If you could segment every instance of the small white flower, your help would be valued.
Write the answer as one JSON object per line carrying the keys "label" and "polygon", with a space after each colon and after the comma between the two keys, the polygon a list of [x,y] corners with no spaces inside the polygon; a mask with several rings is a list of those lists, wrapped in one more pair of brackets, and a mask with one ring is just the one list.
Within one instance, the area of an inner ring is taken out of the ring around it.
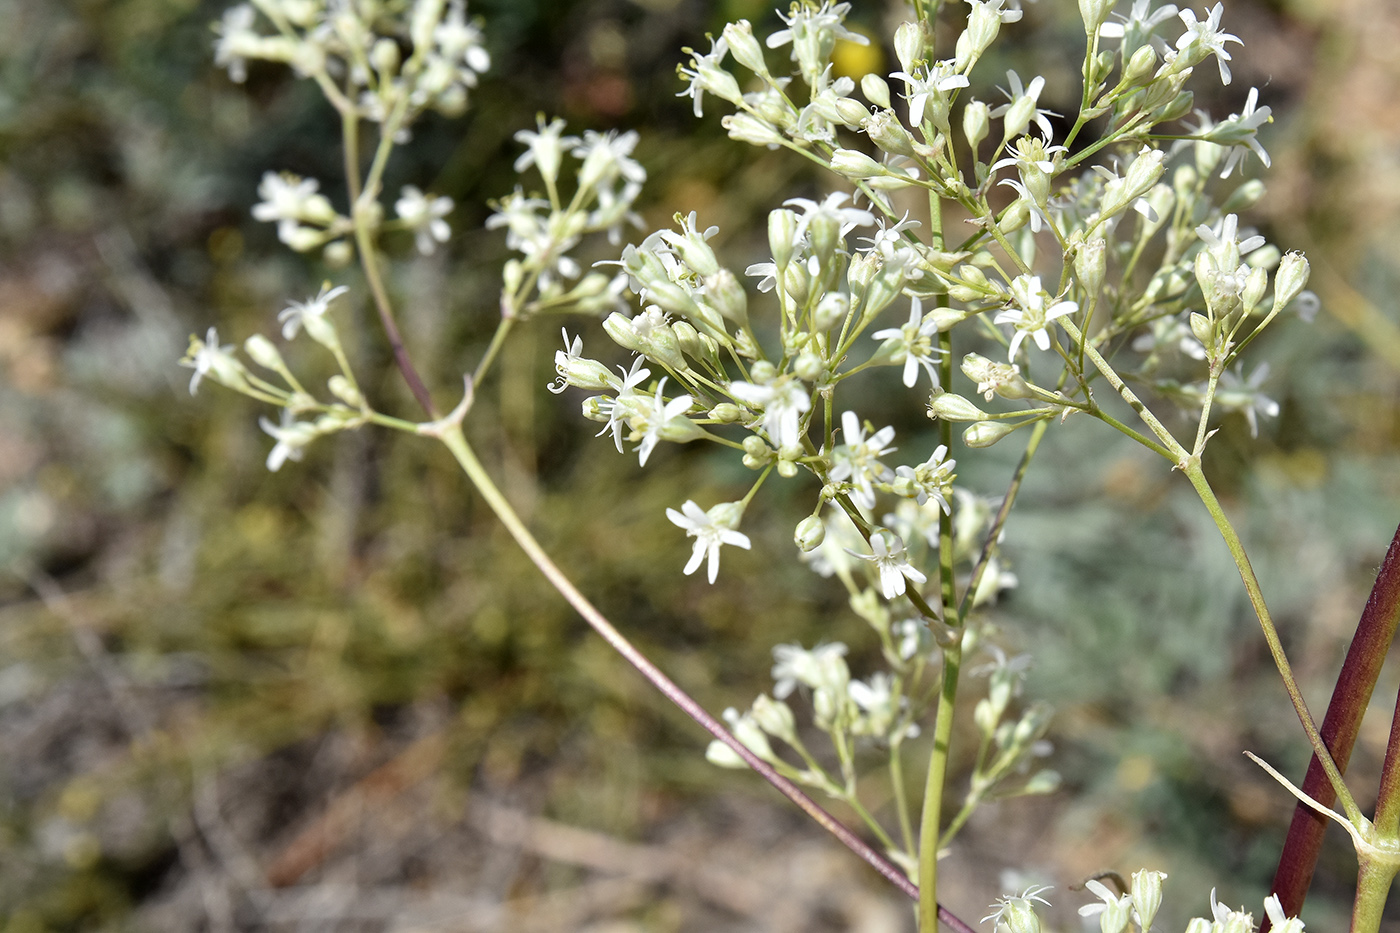
{"label": "small white flower", "polygon": [[811,409],[810,393],[801,381],[794,377],[783,377],[768,385],[758,385],[746,382],[731,382],[728,393],[737,400],[763,410],[757,425],[767,433],[770,441],[778,448],[800,444],[802,435],[801,424],[802,415]]}
{"label": "small white flower", "polygon": [[645,169],[630,156],[640,138],[636,131],[629,131],[619,134],[615,130],[602,133],[584,129],[582,138],[572,147],[571,154],[583,163],[579,170],[579,183],[581,187],[600,186],[610,190],[613,183],[618,180],[639,185],[646,181],[647,175]]}
{"label": "small white flower", "polygon": [[408,185],[403,187],[401,195],[395,206],[398,215],[405,227],[415,233],[417,250],[425,256],[434,253],[437,243],[445,243],[450,238],[451,228],[444,218],[453,210],[454,202],[450,197],[442,196],[430,199],[416,186]]}
{"label": "small white flower", "polygon": [[1213,53],[1217,58],[1222,84],[1229,85],[1232,76],[1226,63],[1232,58],[1225,48],[1227,42],[1242,43],[1239,37],[1220,31],[1220,23],[1223,12],[1223,3],[1217,3],[1211,10],[1206,20],[1197,20],[1195,13],[1189,9],[1180,10],[1179,16],[1187,30],[1175,43],[1179,56],[1184,57],[1191,66],[1203,60]]}
{"label": "small white flower", "polygon": [[870,538],[871,555],[866,555],[851,551],[853,556],[873,563],[878,573],[882,592],[886,599],[893,599],[906,593],[906,580],[920,585],[926,581],[926,576],[910,564],[903,541],[891,531],[882,528],[873,532]]}
{"label": "small white flower", "polygon": [[885,481],[893,475],[887,466],[880,462],[879,458],[896,450],[888,445],[895,435],[894,427],[887,426],[875,432],[867,440],[864,428],[855,412],[847,411],[842,414],[842,433],[846,443],[835,448],[832,452],[833,465],[828,478],[836,483],[850,479],[855,488],[851,499],[865,509],[874,508],[875,500],[873,482]]}
{"label": "small white flower", "polygon": [[1265,911],[1270,921],[1271,929],[1275,933],[1303,933],[1304,925],[1300,919],[1286,917],[1278,894],[1272,894],[1265,901]]}
{"label": "small white flower", "polygon": [[680,512],[668,508],[666,514],[671,522],[686,531],[687,536],[696,538],[691,557],[683,571],[687,576],[692,573],[708,558],[708,580],[712,584],[716,581],[719,565],[720,547],[727,543],[747,550],[751,546],[749,537],[735,530],[743,509],[738,503],[721,503],[713,507],[707,512],[703,510],[692,500],[686,500]]}
{"label": "small white flower", "polygon": [[722,66],[722,61],[728,53],[728,42],[722,37],[716,40],[712,39],[712,51],[706,56],[688,49],[692,57],[692,68],[678,67],[678,74],[689,82],[687,89],[678,93],[678,97],[692,97],[694,104],[694,116],[703,117],[703,95],[707,91],[731,102],[741,100],[742,96],[738,83]]}
{"label": "small white flower", "polygon": [[[1001,897],[994,903],[995,911],[982,919],[981,922],[994,921],[994,928],[999,930],[1004,928],[1026,930],[1039,928],[1039,919],[1036,915],[1032,901],[1038,902],[1048,907],[1050,903],[1039,895],[1051,889],[1049,886],[1035,885],[1024,890],[1021,894]],[[1020,924],[1013,927],[1013,922]]]}
{"label": "small white flower", "polygon": [[1081,917],[1100,916],[1101,929],[1117,933],[1127,928],[1133,907],[1131,895],[1116,895],[1106,886],[1096,879],[1090,879],[1085,883],[1085,887],[1100,898],[1102,902],[1081,906],[1078,912]]}
{"label": "small white flower", "polygon": [[901,78],[905,84],[904,99],[908,102],[910,126],[917,128],[922,125],[925,111],[931,103],[935,105],[942,104],[946,113],[948,102],[947,91],[969,86],[969,78],[956,72],[956,63],[952,61],[938,61],[929,65],[923,77],[902,72],[891,73],[890,78]]}
{"label": "small white flower", "polygon": [[307,422],[298,422],[289,409],[282,409],[281,425],[275,424],[265,417],[260,418],[260,427],[277,441],[267,457],[266,468],[276,473],[287,460],[301,461],[306,446],[319,435],[313,423]]}
{"label": "small white flower", "polygon": [[895,363],[903,362],[903,385],[911,388],[916,384],[920,366],[927,372],[934,388],[938,388],[940,384],[936,366],[937,357],[943,352],[931,343],[938,332],[937,322],[931,317],[926,322],[923,318],[920,298],[916,296],[911,299],[910,317],[908,323],[899,328],[883,329],[872,334],[873,339],[890,341],[891,361]]}
{"label": "small white flower", "polygon": [[215,30],[219,37],[215,44],[215,63],[217,67],[227,67],[231,80],[237,83],[243,83],[247,77],[245,57],[256,51],[261,38],[252,28],[256,17],[256,10],[249,4],[243,3],[226,10]]}
{"label": "small white flower", "polygon": [[190,394],[194,395],[204,377],[212,373],[219,382],[227,382],[232,380],[235,384],[242,381],[242,367],[233,355],[234,345],[220,345],[216,328],[210,326],[204,341],[192,336],[189,350],[186,358],[180,361],[180,365],[194,369],[189,388]]}
{"label": "small white flower", "polygon": [[470,88],[477,84],[477,75],[488,70],[490,66],[490,56],[482,44],[482,34],[480,29],[466,19],[465,3],[461,0],[452,0],[448,14],[434,29],[433,38],[439,54],[454,66],[465,65],[458,68],[457,79]]}
{"label": "small white flower", "polygon": [[293,302],[278,315],[284,339],[292,340],[304,326],[307,330],[308,334],[319,342],[328,345],[325,338],[327,331],[333,337],[335,332],[324,319],[331,301],[348,291],[348,287],[342,285],[331,289],[328,284],[323,286],[318,294],[305,302]]}
{"label": "small white flower", "polygon": [[1039,276],[1020,275],[1010,284],[1014,305],[997,314],[993,323],[1010,323],[1016,327],[1009,343],[1008,362],[1013,360],[1022,341],[1028,336],[1032,337],[1037,347],[1043,351],[1050,348],[1049,324],[1059,317],[1075,313],[1078,309],[1077,302],[1060,301],[1047,305],[1053,299],[1043,290]]}
{"label": "small white flower", "polygon": [[819,645],[809,651],[796,644],[782,644],[774,646],[773,653],[775,663],[770,672],[775,681],[773,696],[777,699],[785,699],[799,684],[814,689],[844,689],[849,680],[849,672],[844,657],[848,646],[838,642]]}
{"label": "small white flower", "polygon": [[1273,418],[1278,415],[1280,408],[1277,402],[1263,394],[1260,390],[1269,373],[1269,365],[1265,362],[1260,364],[1246,380],[1242,375],[1242,366],[1221,373],[1214,404],[1225,411],[1243,412],[1249,424],[1252,438],[1258,436],[1258,416]]}
{"label": "small white flower", "polygon": [[672,423],[678,420],[685,421],[682,417],[692,404],[693,398],[686,393],[667,402],[664,397],[665,376],[657,385],[654,395],[649,400],[650,408],[642,407],[628,419],[634,431],[631,440],[641,439],[636,451],[639,455],[639,465],[644,466],[651,453],[661,439],[661,431],[678,426]]}
{"label": "small white flower", "polygon": [[557,180],[564,150],[578,146],[579,140],[575,137],[566,137],[562,135],[566,122],[560,117],[546,124],[542,115],[537,118],[537,131],[521,130],[514,135],[514,139],[528,147],[514,162],[514,170],[518,173],[534,165],[548,184],[552,185]]}
{"label": "small white flower", "polygon": [[951,514],[948,498],[951,493],[956,459],[946,459],[947,447],[940,444],[926,461],[914,467],[903,465],[896,468],[896,478],[893,485],[896,493],[908,496],[912,495],[920,506],[933,499],[945,514]]}
{"label": "small white flower", "polygon": [[1038,108],[1038,98],[1046,83],[1043,76],[1034,77],[1028,86],[1023,86],[1018,74],[1014,71],[1007,71],[1010,90],[1002,89],[1009,101],[991,110],[991,117],[1006,116],[1004,123],[1004,136],[1009,139],[1021,135],[1032,122],[1036,124],[1047,143],[1053,138],[1053,127],[1048,118],[1059,114]]}
{"label": "small white flower", "polygon": [[849,199],[850,195],[844,192],[832,192],[820,203],[804,198],[794,198],[786,200],[783,205],[798,207],[802,210],[794,236],[795,240],[801,239],[813,223],[820,218],[830,219],[839,224],[839,237],[843,238],[857,226],[868,226],[876,222],[874,215],[869,211],[853,207],[842,207],[842,203]]}

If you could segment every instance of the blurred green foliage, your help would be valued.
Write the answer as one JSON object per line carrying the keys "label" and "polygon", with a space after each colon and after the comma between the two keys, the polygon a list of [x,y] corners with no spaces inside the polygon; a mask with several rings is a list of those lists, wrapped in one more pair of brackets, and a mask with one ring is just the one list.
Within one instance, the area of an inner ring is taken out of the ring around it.
{"label": "blurred green foliage", "polygon": [[[224,4],[189,0],[0,2],[0,566],[0,805],[0,917],[5,931],[119,929],[144,900],[178,880],[191,793],[210,775],[311,747],[331,732],[359,736],[374,764],[423,732],[412,711],[438,708],[456,795],[534,783],[552,817],[628,837],[646,834],[650,801],[762,790],[702,763],[700,735],[592,637],[512,547],[441,450],[370,431],[313,447],[305,462],[269,475],[265,439],[246,400],[207,389],[191,400],[176,361],[188,335],[216,323],[227,340],[267,328],[276,310],[335,272],[290,255],[248,215],[262,171],[290,169],[339,189],[338,129],[315,89],[276,69],[256,68],[243,88],[212,68],[209,26]],[[975,820],[967,843],[993,862],[1077,880],[1097,870],[1151,865],[1173,873],[1168,912],[1198,909],[1210,884],[1237,877],[1229,901],[1259,900],[1292,806],[1237,754],[1245,745],[1295,774],[1307,757],[1219,539],[1175,476],[1073,423],[1052,434],[1005,544],[1022,585],[998,610],[1005,639],[1037,656],[1030,694],[1060,706],[1057,763],[1069,786],[1045,806],[1057,828],[1029,857],[1002,844],[995,810]],[[740,269],[763,240],[754,221],[784,198],[828,185],[785,156],[740,147],[674,97],[678,52],[735,17],[769,17],[764,2],[478,1],[495,65],[465,120],[426,122],[388,176],[454,197],[456,237],[447,255],[412,259],[401,242],[392,285],[406,309],[404,331],[429,382],[449,393],[494,326],[501,239],[482,228],[489,199],[512,189],[513,134],[543,109],[581,127],[639,127],[651,227],[696,208]],[[835,591],[787,559],[795,513],[783,490],[765,490],[746,518],[755,550],[727,558],[721,587],[680,576],[690,545],[659,517],[686,498],[717,502],[746,480],[731,459],[702,451],[660,450],[645,473],[592,434],[573,406],[543,392],[560,322],[542,319],[519,333],[471,426],[494,471],[558,560],[641,646],[712,709],[745,704],[764,685],[774,642],[852,640],[856,668],[874,649]],[[1323,306],[1351,312],[1281,329],[1266,347],[1283,416],[1256,441],[1230,420],[1211,452],[1315,709],[1323,706],[1346,639],[1396,516],[1397,367],[1383,362],[1396,315],[1322,286]],[[1347,150],[1328,131],[1357,20],[1332,19],[1318,6],[1232,3],[1247,43],[1230,95],[1276,74],[1274,152],[1290,209],[1260,219],[1284,246],[1307,245],[1334,281],[1393,295],[1400,255],[1334,213],[1341,196],[1399,184],[1376,179],[1374,138]],[[1080,41],[1069,10],[1042,3],[1027,19],[1049,31],[1007,52],[1006,68],[1047,73],[1051,95],[1077,93],[1059,50]],[[382,408],[412,411],[382,344],[367,338],[351,352]],[[265,787],[271,813],[314,811],[336,788]],[[1340,849],[1319,875],[1321,918],[1347,895],[1350,854]],[[1008,449],[979,467],[959,454],[963,482],[996,495],[1015,454]],[[291,819],[248,829],[275,854]],[[1400,225],[1400,199],[1378,198],[1380,232]],[[1379,746],[1363,739],[1353,771],[1375,771]],[[986,899],[972,890],[949,899],[973,917]],[[1279,56],[1316,57],[1312,82]],[[1078,459],[1088,445],[1102,451],[1102,468],[1083,470]],[[885,10],[872,6],[858,22],[878,35]],[[903,444],[919,445],[925,425],[899,425]]]}

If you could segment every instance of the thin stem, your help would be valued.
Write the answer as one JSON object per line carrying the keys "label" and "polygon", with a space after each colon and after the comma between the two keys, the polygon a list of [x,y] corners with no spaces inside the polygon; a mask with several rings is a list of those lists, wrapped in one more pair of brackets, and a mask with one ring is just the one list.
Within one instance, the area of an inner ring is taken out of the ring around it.
{"label": "thin stem", "polygon": [[[1396,530],[1349,647],[1319,732],[1344,775],[1362,720],[1400,621],[1400,527]],[[1286,917],[1299,915],[1313,876],[1327,820],[1302,803],[1296,807],[1270,892],[1278,896]],[[1309,764],[1302,787],[1304,793],[1327,807],[1336,799],[1320,761],[1314,756]],[[1383,769],[1376,824],[1383,833],[1397,831],[1388,814],[1391,807],[1386,801],[1393,800],[1397,768],[1390,767],[1390,748],[1387,749],[1387,767]],[[1395,743],[1395,722],[1400,720],[1399,710],[1392,724],[1392,748]],[[1266,919],[1260,933],[1267,933],[1270,925]]]}
{"label": "thin stem", "polygon": [[[458,423],[446,425],[439,436],[478,491],[520,547],[548,581],[608,644],[638,670],[649,682],[718,740],[724,743],[767,781],[814,820],[911,898],[919,899],[918,888],[892,863],[837,820],[789,780],[781,776],[772,766],[755,755],[626,639],[553,562],[526,527],[490,477],[465,438]],[[935,917],[959,933],[974,933],[973,928],[942,907],[937,907]],[[925,930],[936,931],[936,920],[931,919]]]}
{"label": "thin stem", "polygon": [[1358,852],[1360,866],[1351,925],[1351,933],[1376,933],[1381,929],[1382,913],[1397,869],[1393,863],[1369,857]]}
{"label": "thin stem", "polygon": [[[943,676],[934,728],[934,746],[925,783],[925,795],[920,829],[919,884],[922,890],[937,891],[937,863],[940,837],[941,807],[948,766],[956,692],[962,660],[962,642],[960,629],[955,639],[943,648]],[[919,904],[919,930],[923,933],[935,933],[937,910],[932,898],[921,898]]]}
{"label": "thin stem", "polygon": [[891,785],[901,834],[906,852],[913,854],[916,848],[905,783],[901,755],[902,742],[892,742],[889,749],[889,766]]}
{"label": "thin stem", "polygon": [[1340,771],[1323,741],[1294,677],[1277,631],[1265,602],[1259,582],[1237,533],[1225,514],[1206,478],[1198,456],[1193,455],[1180,466],[1215,522],[1234,560],[1274,661],[1299,720],[1349,820],[1359,826],[1364,817],[1342,778]]}

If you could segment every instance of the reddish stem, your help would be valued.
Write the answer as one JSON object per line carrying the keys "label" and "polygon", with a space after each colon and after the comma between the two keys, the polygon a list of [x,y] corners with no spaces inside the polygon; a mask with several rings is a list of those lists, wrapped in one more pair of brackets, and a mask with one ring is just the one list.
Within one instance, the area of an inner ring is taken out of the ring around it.
{"label": "reddish stem", "polygon": [[[1400,528],[1397,528],[1357,627],[1319,733],[1340,771],[1345,772],[1362,720],[1400,620]],[[1314,873],[1327,819],[1301,803],[1297,804],[1271,889],[1279,897],[1285,916],[1296,916],[1302,907]],[[1400,771],[1394,764],[1400,753],[1394,722],[1382,780],[1382,797],[1376,814],[1393,811],[1397,807],[1396,785],[1400,783]],[[1324,806],[1331,806],[1336,796],[1316,755],[1312,757],[1301,790]],[[1266,917],[1260,933],[1267,933],[1271,925]]]}

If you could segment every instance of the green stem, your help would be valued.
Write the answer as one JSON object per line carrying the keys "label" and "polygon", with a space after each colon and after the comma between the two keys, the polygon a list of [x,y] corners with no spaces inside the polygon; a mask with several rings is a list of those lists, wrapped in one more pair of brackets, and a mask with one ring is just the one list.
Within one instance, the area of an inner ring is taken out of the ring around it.
{"label": "green stem", "polygon": [[1350,932],[1355,933],[1376,933],[1381,929],[1382,915],[1391,885],[1396,873],[1395,863],[1372,858],[1358,852],[1360,866]]}
{"label": "green stem", "polygon": [[[833,817],[794,784],[736,739],[725,727],[663,673],[610,623],[583,595],[549,557],[496,486],[467,441],[458,422],[442,423],[433,431],[448,448],[474,486],[522,550],[548,581],[603,639],[620,654],[655,687],[718,740],[724,743],[780,792],[911,898],[919,899],[918,889],[898,868]],[[960,933],[973,933],[973,928],[941,907],[936,907],[926,929],[934,932],[938,918]]]}
{"label": "green stem", "polygon": [[[1396,531],[1350,644],[1320,729],[1322,737],[1344,775],[1365,712],[1369,705],[1380,672],[1400,623],[1400,527]],[[1270,892],[1278,896],[1286,917],[1299,915],[1312,879],[1327,822],[1325,818],[1300,802],[1295,810]],[[1392,834],[1400,829],[1390,815],[1400,768],[1391,764],[1400,710],[1396,711],[1378,799],[1376,826],[1381,833]],[[1327,807],[1336,800],[1319,759],[1312,757],[1301,788],[1305,794]],[[1267,919],[1260,933],[1268,933]]]}
{"label": "green stem", "polygon": [[1199,456],[1194,454],[1178,466],[1192,484],[1223,537],[1240,574],[1250,601],[1258,619],[1267,644],[1298,718],[1350,822],[1359,826],[1364,817],[1342,778],[1340,771],[1323,741],[1295,679],[1264,598],[1259,582],[1237,533],[1229,520],[1205,477]]}
{"label": "green stem", "polygon": [[892,791],[902,838],[904,843],[905,851],[912,855],[916,848],[905,783],[901,758],[901,742],[892,742],[889,749],[889,767]]}
{"label": "green stem", "polygon": [[[934,743],[925,784],[925,795],[920,828],[919,885],[921,891],[937,892],[937,866],[943,793],[946,781],[957,687],[962,659],[962,639],[958,637],[943,648],[943,676],[934,728]],[[920,897],[918,913],[920,933],[937,933],[936,897]]]}

